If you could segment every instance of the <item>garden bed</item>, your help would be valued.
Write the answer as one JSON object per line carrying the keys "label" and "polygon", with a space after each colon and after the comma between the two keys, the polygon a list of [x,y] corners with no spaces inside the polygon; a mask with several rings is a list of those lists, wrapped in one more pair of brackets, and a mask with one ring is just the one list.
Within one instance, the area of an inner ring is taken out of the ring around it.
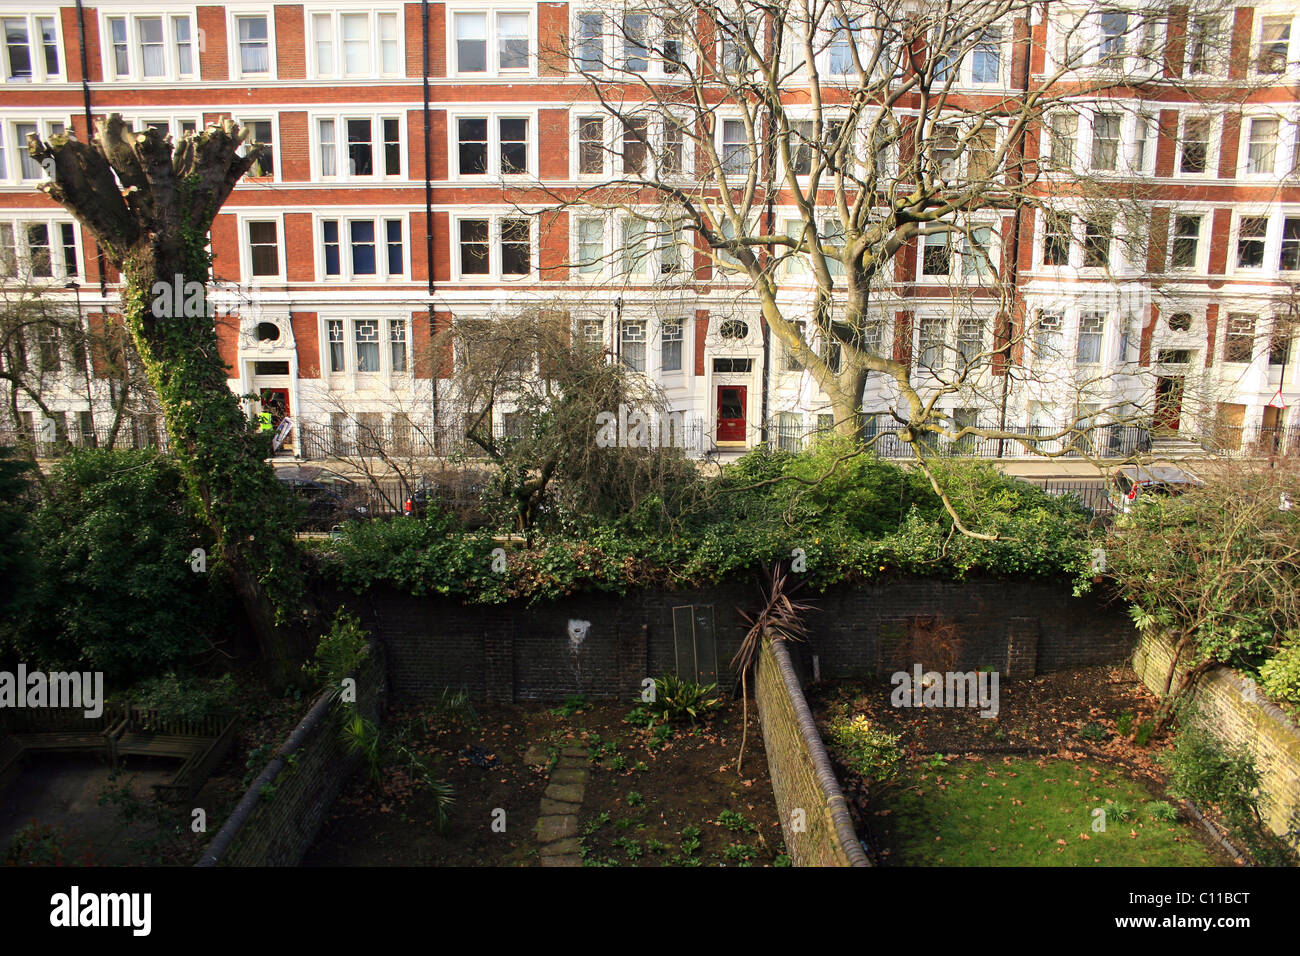
{"label": "garden bed", "polygon": [[[578,820],[581,857],[587,865],[760,865],[776,862],[781,853],[781,835],[753,703],[741,778],[735,768],[741,728],[741,702],[731,700],[699,727],[683,726],[657,731],[623,722],[631,707],[620,704],[587,704],[574,700],[561,707],[498,705],[464,708],[411,707],[391,714],[385,728],[426,760],[455,791],[444,828],[439,829],[433,796],[398,766],[386,767],[377,785],[360,773],[348,782],[304,865],[538,866],[541,846],[535,830],[546,785],[562,749],[579,747],[585,750],[588,775]],[[504,832],[492,825],[504,818]]]}

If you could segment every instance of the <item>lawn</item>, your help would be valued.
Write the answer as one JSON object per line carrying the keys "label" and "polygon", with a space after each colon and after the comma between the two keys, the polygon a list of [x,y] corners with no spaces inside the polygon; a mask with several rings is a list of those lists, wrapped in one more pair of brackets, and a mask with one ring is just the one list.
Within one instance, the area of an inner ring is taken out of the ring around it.
{"label": "lawn", "polygon": [[[1170,819],[1170,804],[1155,798],[1121,768],[1090,761],[1052,758],[970,757],[914,766],[905,772],[897,792],[881,795],[870,828],[890,865],[945,866],[1203,866],[1226,864],[1206,847],[1199,831],[1183,819]],[[1093,828],[1103,821],[1097,810],[1105,810],[1104,830]]]}

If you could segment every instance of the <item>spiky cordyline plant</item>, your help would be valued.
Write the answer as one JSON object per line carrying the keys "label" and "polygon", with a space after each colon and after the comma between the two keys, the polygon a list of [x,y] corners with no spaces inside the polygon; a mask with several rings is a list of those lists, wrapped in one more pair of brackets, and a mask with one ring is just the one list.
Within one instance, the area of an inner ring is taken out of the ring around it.
{"label": "spiky cordyline plant", "polygon": [[747,733],[747,680],[749,672],[757,663],[763,640],[803,640],[808,636],[803,616],[806,612],[816,610],[812,605],[794,602],[790,596],[804,586],[804,581],[787,588],[788,575],[782,571],[779,563],[770,568],[770,584],[766,589],[763,607],[754,617],[737,607],[737,613],[750,626],[731,662],[732,667],[739,670],[742,688],[743,717],[742,738],[737,764],[738,775],[740,773]]}

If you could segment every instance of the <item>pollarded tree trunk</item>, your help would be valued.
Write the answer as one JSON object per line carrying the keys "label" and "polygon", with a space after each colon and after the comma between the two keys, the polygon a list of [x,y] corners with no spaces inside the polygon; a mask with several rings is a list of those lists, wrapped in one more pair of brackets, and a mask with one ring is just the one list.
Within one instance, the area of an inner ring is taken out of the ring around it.
{"label": "pollarded tree trunk", "polygon": [[227,571],[251,621],[264,662],[275,676],[288,677],[289,656],[283,622],[300,597],[301,585],[286,497],[267,462],[270,442],[251,427],[229,386],[205,292],[210,262],[205,247],[211,222],[235,185],[259,155],[257,149],[238,155],[245,134],[229,120],[173,145],[156,131],[130,131],[115,113],[99,126],[91,145],[60,135],[44,144],[29,136],[29,149],[53,177],[41,187],[89,229],[123,277],[123,317],[163,409],[173,455],[203,519],[213,532],[218,550],[210,569]]}

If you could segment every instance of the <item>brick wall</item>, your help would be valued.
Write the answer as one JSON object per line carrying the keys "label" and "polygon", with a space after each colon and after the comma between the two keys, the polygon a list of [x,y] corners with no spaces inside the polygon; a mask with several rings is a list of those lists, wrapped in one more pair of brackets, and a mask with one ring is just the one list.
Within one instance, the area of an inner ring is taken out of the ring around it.
{"label": "brick wall", "polygon": [[[1211,671],[1202,676],[1189,692],[1191,701],[1220,739],[1232,745],[1245,745],[1251,753],[1261,774],[1261,790],[1270,797],[1264,808],[1266,821],[1276,834],[1284,835],[1293,814],[1300,813],[1300,729],[1290,717],[1261,697],[1252,702],[1253,684],[1230,668],[1223,667]],[[1132,665],[1147,687],[1157,694],[1162,692],[1173,649],[1172,643],[1163,637],[1144,635],[1135,646]]]}
{"label": "brick wall", "polygon": [[855,835],[846,804],[784,646],[765,641],[757,666],[754,693],[758,708],[769,771],[787,852],[796,866],[865,866],[870,865]]}
{"label": "brick wall", "polygon": [[[642,678],[673,671],[675,659],[672,607],[684,605],[713,605],[722,683],[744,630],[736,608],[752,608],[758,601],[757,587],[742,580],[702,590],[680,591],[642,590],[626,595],[583,594],[536,605],[467,606],[440,596],[415,597],[376,587],[362,597],[334,596],[354,607],[388,651],[393,693],[410,698],[429,698],[445,688],[465,688],[474,698],[498,701],[560,700],[571,694],[636,701]],[[810,640],[790,648],[801,671],[810,674],[815,654],[820,674],[829,678],[877,675],[919,662],[929,667],[933,644],[926,638],[937,627],[954,627],[956,658],[938,669],[969,670],[988,665],[1011,678],[1127,659],[1137,635],[1119,606],[1108,607],[1098,596],[1073,597],[1068,585],[986,579],[957,582],[915,578],[855,587],[840,587],[808,598],[820,609],[809,616]],[[586,637],[575,646],[569,637],[569,621],[589,621]]]}
{"label": "brick wall", "polygon": [[[358,766],[360,757],[347,754],[339,732],[345,718],[358,709],[368,719],[378,721],[385,682],[383,655],[373,654],[357,672],[357,699],[354,705],[323,694],[253,783],[212,842],[197,866],[296,866],[310,846],[345,780]],[[269,799],[261,794],[268,785],[275,788]],[[290,754],[297,755],[291,767],[286,759]]]}

